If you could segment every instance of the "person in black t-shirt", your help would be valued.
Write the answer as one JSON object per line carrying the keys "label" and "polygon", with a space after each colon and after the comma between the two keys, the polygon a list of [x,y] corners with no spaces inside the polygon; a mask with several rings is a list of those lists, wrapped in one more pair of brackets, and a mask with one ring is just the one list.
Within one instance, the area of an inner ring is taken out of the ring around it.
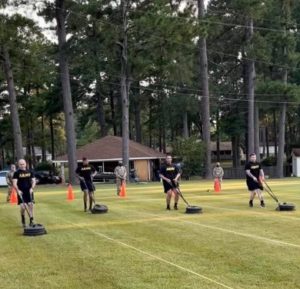
{"label": "person in black t-shirt", "polygon": [[246,181],[249,192],[250,190],[250,195],[249,206],[253,208],[253,202],[255,195],[256,193],[258,197],[259,198],[261,207],[265,207],[264,199],[263,198],[262,193],[263,187],[261,182],[264,178],[264,173],[261,167],[260,163],[256,162],[256,155],[257,154],[254,153],[250,154],[249,162],[247,163],[245,167],[246,175]]}
{"label": "person in black t-shirt", "polygon": [[25,220],[25,215],[26,205],[28,208],[28,210],[30,218],[30,226],[34,225],[33,224],[33,200],[34,202],[33,190],[36,184],[35,178],[32,172],[26,169],[26,162],[23,158],[18,161],[18,167],[19,169],[14,173],[13,178],[13,185],[17,192],[18,196],[18,204],[20,205],[21,219],[23,227],[27,226],[26,225]]}
{"label": "person in black t-shirt", "polygon": [[96,174],[96,172],[95,168],[91,165],[89,163],[87,159],[88,158],[83,157],[82,160],[82,165],[77,167],[76,172],[78,178],[79,178],[80,182],[80,186],[83,193],[84,210],[86,213],[87,209],[87,196],[89,196],[89,209],[91,212],[94,199],[94,194],[95,188],[93,182],[93,178]]}
{"label": "person in black t-shirt", "polygon": [[161,167],[160,171],[159,176],[163,181],[164,191],[166,194],[166,202],[167,206],[166,209],[170,211],[170,204],[172,196],[173,192],[175,197],[174,205],[174,209],[177,210],[178,208],[178,204],[179,196],[177,191],[176,188],[178,185],[178,180],[180,176],[180,173],[177,167],[172,163],[172,159],[171,155],[167,155],[166,157],[166,161],[165,165]]}

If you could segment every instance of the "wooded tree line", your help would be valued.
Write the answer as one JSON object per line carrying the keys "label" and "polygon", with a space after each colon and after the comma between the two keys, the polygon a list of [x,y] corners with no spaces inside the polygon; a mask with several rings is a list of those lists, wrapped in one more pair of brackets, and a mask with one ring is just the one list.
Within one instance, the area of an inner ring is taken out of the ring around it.
{"label": "wooded tree line", "polygon": [[[299,117],[300,51],[300,2],[290,0],[268,0],[264,1],[242,0],[211,0],[205,8],[203,0],[184,1],[176,0],[115,0],[90,0],[82,1],[60,0],[51,1],[41,0],[3,1],[0,24],[0,58],[2,69],[0,73],[0,141],[3,161],[13,160],[24,156],[22,146],[27,147],[27,156],[33,166],[35,162],[35,146],[41,146],[44,160],[46,150],[51,151],[53,157],[64,152],[68,153],[70,172],[74,171],[76,164],[75,150],[77,145],[82,145],[108,134],[123,136],[123,160],[128,163],[128,138],[165,152],[179,139],[202,140],[204,150],[203,159],[205,177],[211,177],[211,158],[210,141],[217,142],[217,149],[222,141],[232,141],[234,167],[240,166],[239,147],[243,148],[246,153],[255,151],[259,155],[259,143],[266,144],[265,158],[269,156],[269,144],[275,144],[278,177],[283,177],[284,153],[289,158],[292,147],[300,145]],[[51,39],[47,38],[38,23],[18,13],[7,13],[7,8],[16,6],[20,9],[34,9],[51,27],[53,34]],[[76,177],[70,173],[70,180]]]}

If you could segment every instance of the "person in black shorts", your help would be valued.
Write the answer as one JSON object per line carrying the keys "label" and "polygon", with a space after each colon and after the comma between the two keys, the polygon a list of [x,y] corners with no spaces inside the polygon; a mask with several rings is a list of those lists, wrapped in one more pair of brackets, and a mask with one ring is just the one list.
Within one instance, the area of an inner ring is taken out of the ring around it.
{"label": "person in black shorts", "polygon": [[95,169],[92,165],[90,165],[87,159],[88,158],[83,157],[82,160],[82,165],[77,167],[76,172],[78,179],[79,177],[81,190],[83,191],[84,210],[86,213],[87,209],[87,196],[89,196],[89,211],[91,211],[94,200],[94,194],[95,188],[93,182],[93,178],[96,174],[97,173]]}
{"label": "person in black shorts", "polygon": [[32,172],[27,169],[26,166],[26,162],[23,158],[18,161],[18,170],[14,173],[13,178],[13,185],[17,192],[18,198],[18,203],[20,206],[21,217],[21,221],[24,228],[26,225],[25,218],[25,214],[26,206],[27,206],[30,218],[30,226],[33,226],[33,205],[34,199],[33,190],[36,184],[35,178]]}
{"label": "person in black shorts", "polygon": [[174,205],[174,209],[178,211],[178,205],[179,195],[176,189],[177,186],[178,188],[178,180],[180,176],[180,173],[178,169],[172,162],[172,158],[171,154],[166,156],[166,161],[165,165],[162,166],[160,170],[159,176],[163,181],[164,191],[166,194],[166,203],[167,205],[166,209],[170,211],[170,204],[172,196],[173,192],[175,197]]}
{"label": "person in black shorts", "polygon": [[264,178],[264,173],[261,167],[260,163],[256,162],[256,155],[255,153],[251,153],[249,157],[249,161],[246,165],[245,167],[246,175],[246,181],[248,189],[250,193],[250,197],[249,204],[250,207],[253,207],[253,202],[255,195],[256,193],[258,197],[259,198],[261,207],[265,207],[265,205],[264,200],[262,194],[263,187],[261,182]]}

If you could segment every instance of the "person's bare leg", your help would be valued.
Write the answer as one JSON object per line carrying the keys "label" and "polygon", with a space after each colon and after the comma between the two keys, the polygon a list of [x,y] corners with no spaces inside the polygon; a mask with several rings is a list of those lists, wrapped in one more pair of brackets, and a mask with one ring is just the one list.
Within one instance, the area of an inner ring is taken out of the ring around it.
{"label": "person's bare leg", "polygon": [[95,202],[94,199],[94,192],[92,191],[93,192],[89,192],[89,209],[91,212],[93,204]]}
{"label": "person's bare leg", "polygon": [[261,190],[257,189],[256,191],[258,198],[259,198],[261,207],[265,207],[265,205]]}
{"label": "person's bare leg", "polygon": [[28,208],[30,219],[30,225],[33,225],[33,203],[31,202],[29,203],[28,204]]}
{"label": "person's bare leg", "polygon": [[20,210],[21,218],[22,226],[25,227],[26,226],[25,217],[25,211],[24,204],[21,204],[20,206]]}
{"label": "person's bare leg", "polygon": [[87,195],[88,193],[85,189],[83,192],[83,196],[84,208],[85,213],[87,210]]}
{"label": "person's bare leg", "polygon": [[179,194],[176,189],[175,191],[174,189],[174,199],[175,197],[174,204],[174,209],[177,210],[178,210],[178,204],[179,198]]}
{"label": "person's bare leg", "polygon": [[167,208],[165,209],[170,210],[170,205],[172,194],[172,190],[169,190],[166,195],[166,202]]}
{"label": "person's bare leg", "polygon": [[249,206],[252,207],[253,207],[253,202],[255,195],[256,192],[254,191],[250,191],[250,195]]}

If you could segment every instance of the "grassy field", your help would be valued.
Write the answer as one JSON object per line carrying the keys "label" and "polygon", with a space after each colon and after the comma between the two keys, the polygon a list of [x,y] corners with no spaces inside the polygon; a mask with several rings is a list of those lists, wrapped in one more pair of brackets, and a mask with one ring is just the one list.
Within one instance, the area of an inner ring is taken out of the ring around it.
{"label": "grassy field", "polygon": [[[260,208],[256,199],[254,208],[248,208],[248,194],[243,181],[231,181],[225,180],[221,194],[215,194],[212,189],[212,183],[205,181],[182,182],[181,189],[185,196],[192,205],[203,206],[203,214],[191,215],[184,214],[186,205],[181,201],[178,211],[166,211],[162,186],[158,183],[127,185],[127,198],[121,199],[116,196],[114,185],[97,185],[97,202],[106,204],[109,208],[109,213],[102,215],[95,215],[83,212],[81,194],[78,187],[74,188],[76,199],[71,202],[66,201],[67,187],[39,186],[36,191],[36,221],[46,227],[48,234],[40,237],[23,237],[17,205],[5,204],[5,188],[0,188],[0,267],[0,288],[10,289],[14,288],[64,288],[81,289],[85,288],[122,289],[179,289],[233,288],[294,289],[300,287],[300,211],[288,212],[275,212],[276,203],[266,195],[266,208]],[[296,179],[270,180],[270,185],[280,200],[294,203],[300,210],[300,181]]]}

